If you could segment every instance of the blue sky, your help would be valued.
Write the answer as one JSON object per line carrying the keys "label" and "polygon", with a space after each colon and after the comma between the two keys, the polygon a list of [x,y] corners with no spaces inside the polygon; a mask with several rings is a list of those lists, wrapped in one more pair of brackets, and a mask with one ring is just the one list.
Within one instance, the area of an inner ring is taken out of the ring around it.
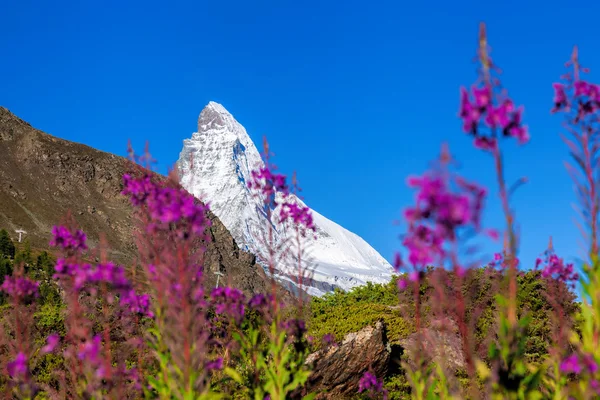
{"label": "blue sky", "polygon": [[506,151],[507,177],[510,182],[526,175],[530,182],[513,198],[522,231],[522,260],[529,264],[545,249],[549,235],[553,236],[556,250],[568,258],[578,255],[580,236],[573,222],[573,188],[562,162],[569,156],[559,136],[561,118],[550,115],[553,82],[562,74],[573,45],[579,44],[582,62],[592,68],[591,79],[599,77],[600,61],[597,26],[600,3],[591,1],[571,3],[552,1],[443,1],[413,2],[391,1],[192,1],[188,2],[122,1],[65,1],[25,0],[2,5],[0,81],[0,104],[46,132],[124,156],[128,138],[140,151],[147,139],[162,172],[177,159],[183,142],[196,128],[197,115],[210,99],[223,104],[246,128],[256,143],[266,134],[276,155],[276,162],[284,172],[297,171],[308,205],[366,239],[389,260],[399,245],[400,228],[392,223],[414,196],[405,186],[406,175],[423,172],[445,140],[463,167],[463,175],[491,187],[485,221],[489,227],[503,227],[491,157],[474,150],[457,117],[459,87],[475,80],[474,59],[479,21],[486,21],[495,60],[504,69],[503,82],[516,102],[525,105],[525,120],[533,136],[530,144],[522,148],[509,144]]}

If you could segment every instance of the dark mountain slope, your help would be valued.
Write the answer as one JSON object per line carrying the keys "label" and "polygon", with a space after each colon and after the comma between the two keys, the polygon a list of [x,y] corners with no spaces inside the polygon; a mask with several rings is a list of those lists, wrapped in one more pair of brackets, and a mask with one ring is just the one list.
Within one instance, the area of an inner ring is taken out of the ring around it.
{"label": "dark mountain slope", "polygon": [[[127,265],[135,258],[136,249],[132,235],[133,224],[132,209],[127,199],[120,194],[122,187],[122,176],[128,164],[124,158],[96,150],[88,146],[56,138],[33,127],[4,108],[0,106],[0,228],[6,228],[16,241],[18,235],[15,230],[22,228],[34,249],[47,249],[52,226],[58,223],[70,209],[80,227],[87,233],[92,248],[98,242],[101,231],[105,234],[109,245],[111,259]],[[219,270],[225,274],[225,279],[249,294],[268,291],[270,286],[265,280],[265,275],[252,254],[241,251],[227,230],[215,215],[211,215],[213,241],[208,248],[207,283],[214,284],[215,276],[212,272]]]}

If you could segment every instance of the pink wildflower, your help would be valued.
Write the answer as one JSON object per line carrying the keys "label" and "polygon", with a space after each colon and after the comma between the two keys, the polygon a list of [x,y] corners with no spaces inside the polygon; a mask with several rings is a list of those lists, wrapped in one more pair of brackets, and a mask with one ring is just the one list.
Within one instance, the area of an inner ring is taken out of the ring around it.
{"label": "pink wildflower", "polygon": [[27,357],[23,352],[19,352],[14,360],[8,363],[6,368],[9,375],[14,378],[24,378],[28,371],[28,361]]}

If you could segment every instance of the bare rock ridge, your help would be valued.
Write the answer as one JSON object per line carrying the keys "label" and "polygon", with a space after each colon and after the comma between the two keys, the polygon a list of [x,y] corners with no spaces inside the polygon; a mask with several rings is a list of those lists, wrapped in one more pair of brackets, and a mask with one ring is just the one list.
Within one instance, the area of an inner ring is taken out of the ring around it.
{"label": "bare rock ridge", "polygon": [[[111,250],[110,258],[127,266],[134,258],[136,250],[132,234],[133,225],[132,210],[128,200],[120,194],[122,187],[122,176],[126,171],[126,162],[124,158],[97,150],[85,145],[57,138],[36,129],[4,108],[0,106],[0,229],[5,227],[16,240],[15,230],[24,229],[33,248],[47,249],[52,226],[60,222],[70,209],[78,223],[87,234],[92,246],[98,242],[101,233],[105,234]],[[249,294],[269,291],[263,269],[257,265],[253,255],[240,249],[230,233],[217,217],[211,213],[213,240],[207,251],[207,284],[213,285],[216,277],[212,272],[219,270],[225,274],[225,280]]]}

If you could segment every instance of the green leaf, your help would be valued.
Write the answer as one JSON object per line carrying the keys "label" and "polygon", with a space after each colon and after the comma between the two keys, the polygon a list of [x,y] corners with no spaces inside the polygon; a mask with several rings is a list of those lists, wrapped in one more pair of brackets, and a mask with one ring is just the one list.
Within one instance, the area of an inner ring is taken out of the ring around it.
{"label": "green leaf", "polygon": [[227,375],[237,383],[241,385],[243,384],[243,380],[242,377],[237,371],[230,367],[225,367],[223,371],[223,372]]}

